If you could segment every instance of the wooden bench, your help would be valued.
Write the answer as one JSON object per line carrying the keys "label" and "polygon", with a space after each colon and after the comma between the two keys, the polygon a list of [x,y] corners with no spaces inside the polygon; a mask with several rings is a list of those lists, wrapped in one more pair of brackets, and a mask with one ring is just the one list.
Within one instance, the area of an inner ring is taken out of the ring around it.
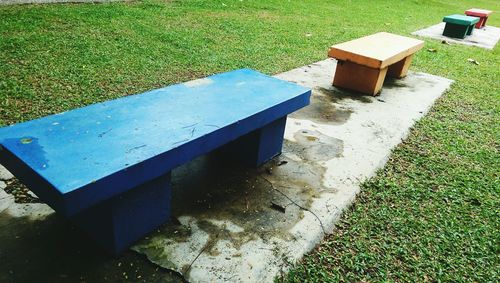
{"label": "wooden bench", "polygon": [[406,75],[412,60],[413,54],[422,48],[424,44],[424,41],[384,32],[378,33],[343,43],[331,46],[328,56],[338,60],[333,82],[334,86],[353,90],[372,95],[377,95],[381,90],[386,75],[397,78],[402,78]]}
{"label": "wooden bench", "polygon": [[463,39],[465,36],[473,34],[474,26],[478,21],[479,23],[479,18],[455,14],[453,15],[445,16],[442,21],[446,23],[444,30],[442,35],[455,38],[459,38]]}
{"label": "wooden bench", "polygon": [[281,152],[287,114],[308,105],[311,92],[309,89],[246,69],[242,69],[114,100],[6,127],[0,128],[0,162],[51,207],[78,225],[107,250],[114,254],[118,254],[134,242],[170,219],[170,171],[182,164],[223,146],[232,157],[249,165],[257,166],[269,160]]}
{"label": "wooden bench", "polygon": [[472,8],[465,11],[465,15],[479,18],[479,20],[476,24],[475,27],[479,29],[485,27],[486,22],[489,16],[492,12],[492,11],[482,9]]}

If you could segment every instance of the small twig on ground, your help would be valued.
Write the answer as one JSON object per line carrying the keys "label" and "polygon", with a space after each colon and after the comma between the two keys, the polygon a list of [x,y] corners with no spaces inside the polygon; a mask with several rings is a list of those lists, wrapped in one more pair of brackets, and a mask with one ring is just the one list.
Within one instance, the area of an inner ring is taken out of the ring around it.
{"label": "small twig on ground", "polygon": [[271,202],[271,208],[273,208],[273,209],[283,213],[287,212],[286,211],[286,207],[283,206],[277,203],[273,202]]}
{"label": "small twig on ground", "polygon": [[[200,256],[202,253],[214,244],[214,239],[210,240],[209,241],[202,249],[192,261],[187,268],[187,269],[183,272],[186,276],[194,263]],[[219,234],[217,234],[215,238],[216,239],[218,238]]]}

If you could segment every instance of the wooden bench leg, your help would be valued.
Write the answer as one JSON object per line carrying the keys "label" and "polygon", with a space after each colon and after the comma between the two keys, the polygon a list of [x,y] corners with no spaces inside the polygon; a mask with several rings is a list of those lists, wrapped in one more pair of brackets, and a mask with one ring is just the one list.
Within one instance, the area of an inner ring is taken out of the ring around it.
{"label": "wooden bench leg", "polygon": [[473,23],[471,26],[470,24],[467,30],[467,35],[471,35],[473,32],[475,26]]}
{"label": "wooden bench leg", "polygon": [[281,153],[286,122],[286,116],[272,122],[261,128],[251,132],[230,143],[223,146],[219,151],[223,158],[232,160],[243,163],[245,165],[255,167],[263,164]]}
{"label": "wooden bench leg", "polygon": [[401,78],[406,76],[408,72],[409,67],[412,61],[413,55],[413,54],[393,64],[388,67],[387,76],[395,78]]}
{"label": "wooden bench leg", "polygon": [[479,29],[480,28],[481,28],[484,21],[484,17],[480,17],[478,22],[475,24],[475,28]]}
{"label": "wooden bench leg", "polygon": [[485,17],[481,18],[480,22],[477,23],[481,25],[478,27],[482,28],[486,26],[486,22],[488,18],[489,17]]}
{"label": "wooden bench leg", "polygon": [[353,90],[372,95],[377,95],[381,90],[387,71],[387,67],[383,69],[375,69],[347,61],[338,61],[335,74],[334,76],[333,85],[339,87]]}
{"label": "wooden bench leg", "polygon": [[114,255],[117,255],[122,252],[135,242],[151,232],[160,225],[169,221],[171,214],[170,210],[171,206],[170,200],[171,198],[170,173],[168,173],[122,194],[106,201],[89,208],[71,218],[74,223],[81,228],[107,251]]}

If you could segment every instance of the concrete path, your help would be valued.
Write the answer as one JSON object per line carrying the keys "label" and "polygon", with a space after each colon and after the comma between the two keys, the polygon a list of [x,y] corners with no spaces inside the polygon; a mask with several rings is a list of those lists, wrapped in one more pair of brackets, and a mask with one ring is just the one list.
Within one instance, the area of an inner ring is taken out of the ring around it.
{"label": "concrete path", "polygon": [[443,22],[424,29],[416,31],[411,34],[415,35],[440,40],[445,40],[450,43],[464,44],[465,45],[475,46],[488,49],[493,49],[500,38],[500,28],[492,26],[487,26],[481,29],[474,29],[473,34],[462,39],[453,38],[447,37],[442,35],[446,23]]}
{"label": "concrete path", "polygon": [[54,282],[68,280],[93,281],[106,279],[112,281],[127,279],[141,282],[162,281],[180,281],[179,274],[191,282],[271,282],[277,274],[314,247],[333,227],[341,213],[353,200],[362,181],[371,176],[384,165],[392,149],[404,139],[413,123],[423,116],[453,81],[439,77],[420,73],[410,73],[406,79],[387,81],[379,97],[362,96],[339,90],[330,86],[336,62],[330,59],[275,76],[310,87],[314,90],[311,105],[291,115],[287,122],[286,139],[282,155],[258,169],[249,169],[222,162],[210,155],[195,160],[173,171],[173,209],[176,217],[173,223],[165,225],[132,248],[141,255],[129,251],[116,260],[105,257],[87,239],[57,216],[49,207],[41,203],[20,203],[24,199],[17,195],[15,203],[10,187],[17,186],[14,178],[7,181],[7,189],[0,189],[0,263],[0,282],[42,280]]}

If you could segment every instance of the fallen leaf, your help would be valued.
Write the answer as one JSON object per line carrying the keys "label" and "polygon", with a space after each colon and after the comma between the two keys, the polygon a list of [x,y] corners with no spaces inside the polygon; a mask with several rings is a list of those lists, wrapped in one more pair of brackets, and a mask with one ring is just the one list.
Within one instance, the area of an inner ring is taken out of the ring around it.
{"label": "fallen leaf", "polygon": [[427,49],[427,51],[432,52],[437,52],[437,49],[432,48],[428,48],[430,49]]}
{"label": "fallen leaf", "polygon": [[479,65],[479,62],[474,59],[470,58],[468,58],[467,61],[477,65]]}

